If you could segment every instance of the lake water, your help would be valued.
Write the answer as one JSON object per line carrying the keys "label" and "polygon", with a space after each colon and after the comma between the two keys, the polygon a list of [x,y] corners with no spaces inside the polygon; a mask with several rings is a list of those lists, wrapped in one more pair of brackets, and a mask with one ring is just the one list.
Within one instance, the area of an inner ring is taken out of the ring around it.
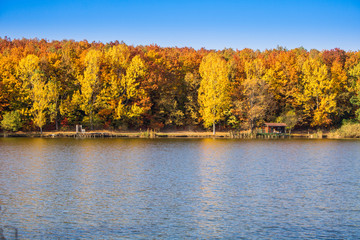
{"label": "lake water", "polygon": [[14,230],[3,226],[8,225],[18,229],[19,239],[218,239],[360,239],[360,140],[238,140],[216,139],[57,139],[5,138],[0,140],[0,205],[2,209],[0,216],[0,226],[7,238],[11,239]]}

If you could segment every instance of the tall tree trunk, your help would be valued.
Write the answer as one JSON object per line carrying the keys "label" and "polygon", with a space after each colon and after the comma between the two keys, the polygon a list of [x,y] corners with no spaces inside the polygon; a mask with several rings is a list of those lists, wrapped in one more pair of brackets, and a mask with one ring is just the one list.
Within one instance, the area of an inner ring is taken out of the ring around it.
{"label": "tall tree trunk", "polygon": [[253,121],[251,118],[250,123],[250,127],[251,135],[253,132],[253,127],[254,129],[253,125]]}
{"label": "tall tree trunk", "polygon": [[56,103],[56,112],[55,119],[56,131],[60,130],[59,129],[59,112],[60,100],[59,102],[57,98]]}
{"label": "tall tree trunk", "polygon": [[59,124],[60,126],[59,122],[60,118],[59,108],[59,104],[57,102],[56,105],[56,110],[57,108],[56,112],[55,121],[56,129],[58,132],[59,129]]}
{"label": "tall tree trunk", "polygon": [[92,115],[92,111],[90,111],[90,129],[93,130],[93,122]]}
{"label": "tall tree trunk", "polygon": [[58,114],[56,114],[55,122],[56,130],[57,132],[59,129],[59,123],[58,118]]}
{"label": "tall tree trunk", "polygon": [[213,135],[215,135],[215,115],[216,117],[215,110],[215,105],[213,108],[213,118],[214,116],[213,121]]}
{"label": "tall tree trunk", "polygon": [[213,135],[215,135],[215,119],[213,122]]}

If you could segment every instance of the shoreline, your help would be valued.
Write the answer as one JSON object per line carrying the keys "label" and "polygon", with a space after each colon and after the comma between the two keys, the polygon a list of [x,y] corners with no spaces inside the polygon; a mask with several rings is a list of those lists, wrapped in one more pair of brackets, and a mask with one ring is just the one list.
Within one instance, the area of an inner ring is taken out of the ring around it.
{"label": "shoreline", "polygon": [[92,131],[81,133],[77,133],[74,131],[55,131],[43,132],[42,134],[38,132],[26,132],[0,133],[0,137],[4,138],[9,137],[45,138],[213,138],[236,139],[268,139],[291,138],[323,139],[357,139],[355,138],[331,138],[326,134],[319,136],[313,133],[312,134],[306,133],[292,133],[291,136],[287,135],[269,135],[265,136],[257,135],[250,135],[242,134],[235,136],[229,132],[217,132],[214,136],[212,132],[176,131],[163,132],[145,131],[139,131],[119,132],[103,130],[101,131]]}
{"label": "shoreline", "polygon": [[40,138],[215,138],[230,138],[230,134],[227,132],[218,132],[215,136],[210,132],[185,132],[181,131],[165,132],[142,131],[126,132],[104,131],[92,131],[81,133],[77,133],[73,131],[65,131],[63,132],[59,131],[54,132],[43,132],[42,134],[38,132],[22,132],[4,133],[0,133],[0,137],[17,137]]}

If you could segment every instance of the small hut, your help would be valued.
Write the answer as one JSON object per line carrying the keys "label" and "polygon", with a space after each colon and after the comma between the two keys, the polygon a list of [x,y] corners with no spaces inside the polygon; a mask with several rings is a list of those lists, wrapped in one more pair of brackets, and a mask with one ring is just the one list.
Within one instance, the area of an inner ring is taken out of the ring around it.
{"label": "small hut", "polygon": [[284,123],[264,123],[264,125],[262,127],[262,133],[279,134],[283,134],[285,133],[285,129],[287,125]]}

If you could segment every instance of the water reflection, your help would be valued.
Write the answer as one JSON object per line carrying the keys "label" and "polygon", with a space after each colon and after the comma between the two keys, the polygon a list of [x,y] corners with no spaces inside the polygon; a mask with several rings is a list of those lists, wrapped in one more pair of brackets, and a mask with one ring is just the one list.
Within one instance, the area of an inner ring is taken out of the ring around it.
{"label": "water reflection", "polygon": [[[207,238],[214,237],[225,228],[223,218],[232,207],[226,205],[222,198],[226,198],[226,191],[229,187],[227,182],[228,174],[226,167],[227,155],[228,152],[224,147],[219,140],[213,139],[205,139],[198,148],[201,152],[198,159],[199,163],[198,171],[199,181],[199,194],[196,204],[195,210],[197,226],[195,229],[198,231],[196,235],[200,234]],[[217,222],[217,225],[212,223]]]}
{"label": "water reflection", "polygon": [[344,238],[355,238],[360,235],[360,203],[359,199],[360,141],[355,141],[301,140],[249,141],[216,139],[20,139],[0,139],[0,204],[6,208],[1,223],[18,228],[20,239],[71,239],[158,238],[162,239],[183,238]]}

